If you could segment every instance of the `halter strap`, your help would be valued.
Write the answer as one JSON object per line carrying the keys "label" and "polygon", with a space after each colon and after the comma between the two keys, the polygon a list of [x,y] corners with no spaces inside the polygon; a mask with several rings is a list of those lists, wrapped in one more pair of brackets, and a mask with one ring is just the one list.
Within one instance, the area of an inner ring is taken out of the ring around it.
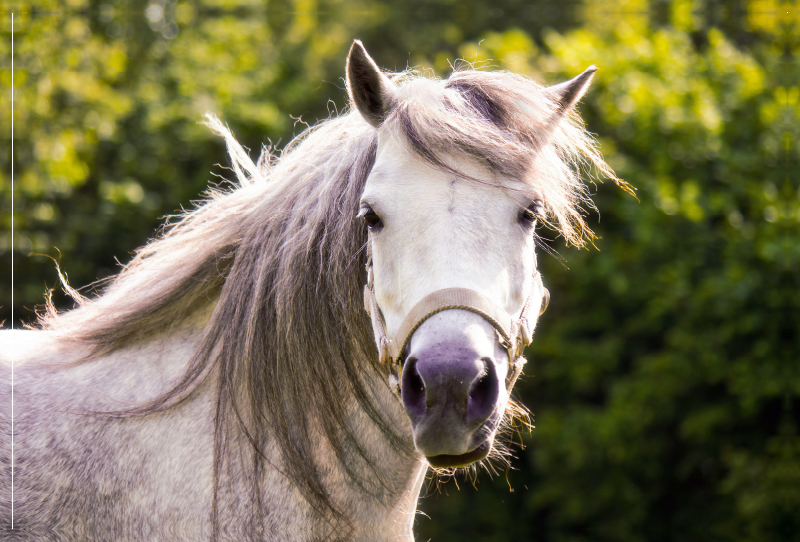
{"label": "halter strap", "polygon": [[395,359],[400,357],[412,334],[429,318],[439,312],[450,309],[458,309],[470,311],[481,316],[491,324],[502,338],[501,342],[507,349],[513,345],[512,341],[517,335],[517,324],[505,311],[484,295],[471,289],[461,288],[447,288],[432,292],[417,303],[408,313],[399,327],[394,339],[389,346],[389,351],[391,358]]}
{"label": "halter strap", "polygon": [[524,348],[532,342],[532,333],[531,316],[537,291],[536,280],[544,292],[538,315],[542,315],[549,303],[549,292],[541,283],[541,276],[538,271],[531,277],[534,287],[525,302],[519,318],[515,320],[501,307],[484,295],[474,290],[463,288],[448,288],[435,291],[425,297],[412,307],[401,323],[393,341],[388,337],[383,316],[375,296],[372,259],[370,254],[367,263],[367,283],[364,289],[364,300],[365,308],[370,317],[380,362],[389,365],[391,383],[399,396],[399,381],[402,370],[403,352],[411,336],[427,319],[441,311],[452,309],[466,310],[481,316],[496,330],[500,344],[506,349],[513,370],[508,379],[507,389],[509,393],[526,362],[523,353]]}

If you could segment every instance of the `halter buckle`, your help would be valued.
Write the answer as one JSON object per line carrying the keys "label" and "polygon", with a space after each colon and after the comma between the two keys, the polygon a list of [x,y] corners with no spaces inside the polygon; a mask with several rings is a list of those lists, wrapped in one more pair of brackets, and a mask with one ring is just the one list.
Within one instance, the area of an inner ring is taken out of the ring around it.
{"label": "halter buckle", "polygon": [[379,347],[379,359],[380,363],[385,364],[390,364],[392,360],[390,353],[390,346],[392,342],[391,340],[385,337],[381,337]]}
{"label": "halter buckle", "polygon": [[521,348],[519,349],[524,349],[524,347],[532,343],[532,335],[529,327],[527,318],[523,318],[518,321],[519,329],[519,336],[521,340]]}

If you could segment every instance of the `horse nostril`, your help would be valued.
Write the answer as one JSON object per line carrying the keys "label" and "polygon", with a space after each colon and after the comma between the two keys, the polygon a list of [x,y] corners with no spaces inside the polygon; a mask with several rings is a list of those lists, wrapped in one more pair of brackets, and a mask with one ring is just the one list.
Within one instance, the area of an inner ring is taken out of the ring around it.
{"label": "horse nostril", "polygon": [[484,365],[484,369],[479,376],[472,384],[470,388],[466,416],[467,420],[477,420],[482,421],[489,417],[493,412],[499,396],[499,383],[494,362],[489,358],[480,358]]}
{"label": "horse nostril", "polygon": [[404,406],[413,423],[424,415],[426,411],[425,389],[425,385],[417,369],[417,357],[410,357],[404,362],[401,379],[401,395]]}

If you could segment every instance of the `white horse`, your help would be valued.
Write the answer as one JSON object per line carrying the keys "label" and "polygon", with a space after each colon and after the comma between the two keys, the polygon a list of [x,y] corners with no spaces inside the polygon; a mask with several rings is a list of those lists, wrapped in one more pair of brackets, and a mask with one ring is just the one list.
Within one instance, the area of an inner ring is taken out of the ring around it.
{"label": "white horse", "polygon": [[[276,160],[266,152],[255,165],[222,124],[211,116],[208,124],[225,138],[239,183],[233,190],[214,189],[202,205],[187,213],[147,246],[91,301],[64,285],[80,307],[58,315],[50,306],[36,330],[3,332],[0,344],[0,538],[24,540],[271,540],[410,540],[418,496],[427,468],[459,468],[485,459],[506,460],[494,441],[504,415],[513,409],[508,397],[547,295],[535,264],[536,223],[546,223],[575,245],[592,235],[582,219],[580,205],[591,205],[578,171],[582,161],[613,177],[573,109],[591,82],[594,69],[549,89],[520,76],[503,72],[458,71],[443,82],[405,73],[387,77],[356,41],[348,56],[347,83],[353,110],[316,126],[293,141]],[[14,524],[11,530],[11,363],[14,359]]]}

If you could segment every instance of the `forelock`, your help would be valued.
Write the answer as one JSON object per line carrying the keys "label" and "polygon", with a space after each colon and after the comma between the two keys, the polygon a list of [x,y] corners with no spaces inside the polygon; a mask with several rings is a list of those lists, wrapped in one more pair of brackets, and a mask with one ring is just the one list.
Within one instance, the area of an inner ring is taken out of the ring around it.
{"label": "forelock", "polygon": [[593,234],[584,221],[582,206],[593,207],[581,178],[581,166],[586,163],[592,164],[601,172],[613,178],[613,173],[602,159],[591,136],[585,130],[577,114],[572,111],[564,115],[550,91],[526,77],[506,72],[489,72],[467,70],[454,72],[447,80],[425,79],[406,73],[397,78],[399,100],[385,122],[385,128],[402,134],[413,152],[433,166],[465,178],[469,177],[451,168],[449,157],[465,156],[502,177],[524,182],[538,193],[545,194],[545,206],[551,219],[549,224],[573,244],[580,245]]}

